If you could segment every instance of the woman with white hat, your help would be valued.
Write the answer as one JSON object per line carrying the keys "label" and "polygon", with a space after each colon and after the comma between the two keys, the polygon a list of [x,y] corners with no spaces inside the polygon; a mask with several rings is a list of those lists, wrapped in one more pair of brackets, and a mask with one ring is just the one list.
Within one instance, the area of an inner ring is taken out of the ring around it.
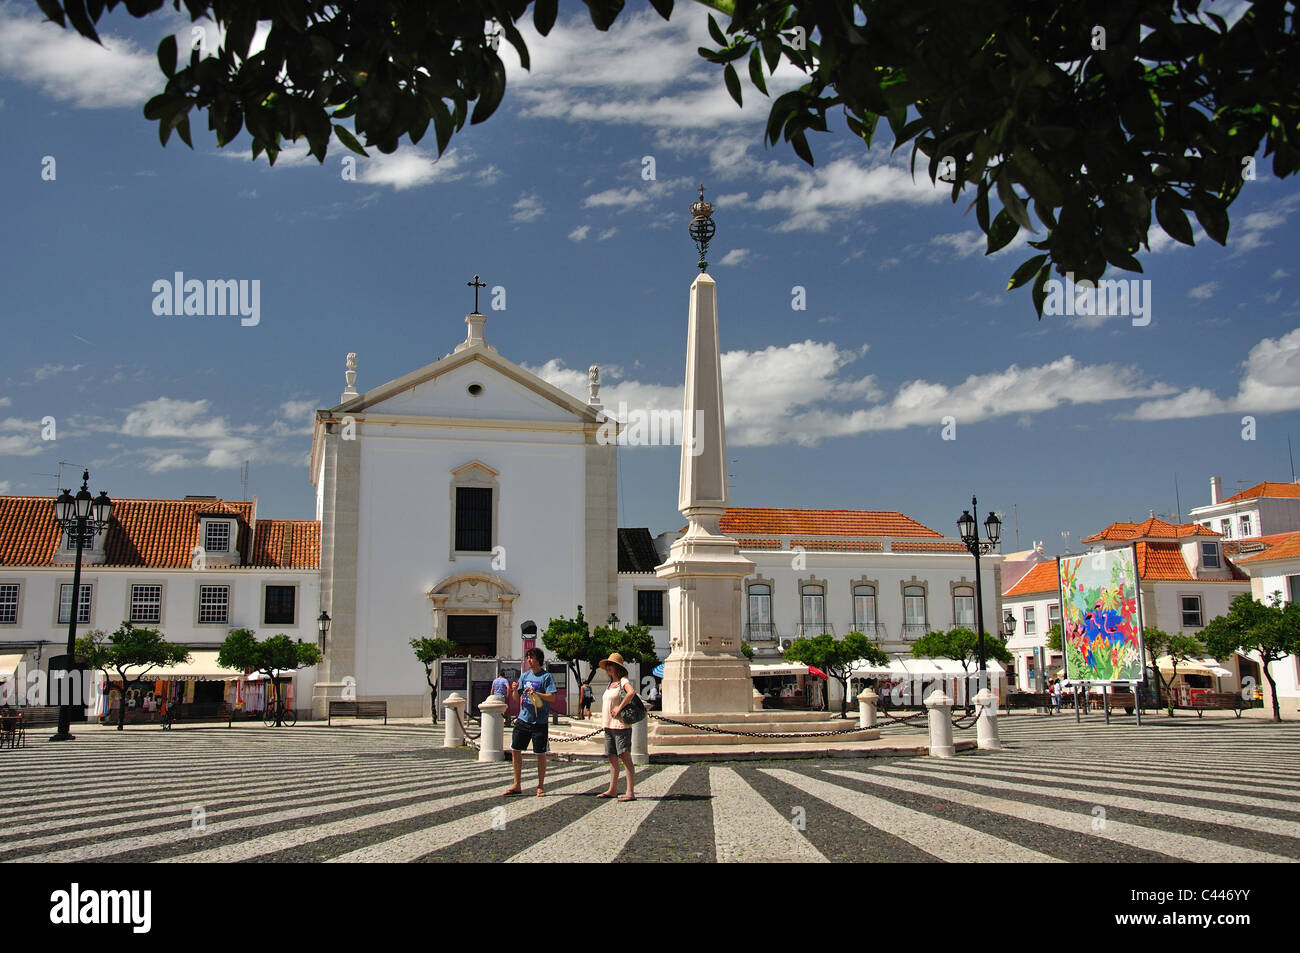
{"label": "woman with white hat", "polygon": [[603,695],[603,725],[606,737],[605,752],[611,767],[610,784],[608,790],[598,795],[599,798],[616,798],[620,759],[625,766],[627,774],[626,794],[618,799],[623,802],[636,801],[634,792],[635,776],[631,752],[631,727],[617,717],[636,692],[627,676],[627,670],[620,653],[614,653],[599,663],[608,675],[610,683]]}

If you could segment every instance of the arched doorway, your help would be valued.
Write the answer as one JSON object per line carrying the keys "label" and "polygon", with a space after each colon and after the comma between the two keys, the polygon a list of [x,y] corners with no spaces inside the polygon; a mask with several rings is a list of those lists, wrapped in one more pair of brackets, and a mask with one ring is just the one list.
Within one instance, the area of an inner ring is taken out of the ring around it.
{"label": "arched doorway", "polygon": [[448,638],[464,650],[458,654],[472,656],[511,656],[511,626],[514,602],[519,596],[518,591],[504,579],[492,573],[470,571],[449,576],[437,583],[428,593],[432,606],[432,638]]}

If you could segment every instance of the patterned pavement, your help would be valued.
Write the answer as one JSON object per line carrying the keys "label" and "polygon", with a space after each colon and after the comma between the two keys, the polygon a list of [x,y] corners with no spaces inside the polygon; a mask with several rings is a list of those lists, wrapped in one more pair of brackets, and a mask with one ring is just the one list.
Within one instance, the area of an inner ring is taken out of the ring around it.
{"label": "patterned pavement", "polygon": [[1280,862],[1300,860],[1300,723],[1153,718],[1146,726],[1023,715],[1002,720],[1005,751],[947,759],[913,758],[653,765],[639,771],[636,803],[596,799],[608,782],[606,766],[551,760],[545,799],[531,796],[536,774],[532,755],[525,760],[524,797],[500,797],[509,782],[508,764],[480,765],[467,753],[441,751],[441,730],[406,726],[301,727],[288,729],[82,731],[73,744],[50,744],[37,732],[26,749],[0,751],[6,797],[0,804],[0,861],[423,861],[545,860],[762,861]]}

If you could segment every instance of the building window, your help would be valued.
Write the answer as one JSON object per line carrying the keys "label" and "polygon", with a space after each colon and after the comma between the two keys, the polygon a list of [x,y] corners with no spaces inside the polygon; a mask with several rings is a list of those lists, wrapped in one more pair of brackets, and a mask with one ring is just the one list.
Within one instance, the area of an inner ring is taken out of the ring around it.
{"label": "building window", "polygon": [[1287,577],[1288,582],[1289,598],[1289,602],[1300,602],[1300,574]]}
{"label": "building window", "polygon": [[903,591],[904,599],[904,635],[909,638],[917,638],[924,634],[927,628],[926,613],[926,592],[923,586],[906,586]]}
{"label": "building window", "polygon": [[228,619],[229,586],[200,586],[200,593],[198,623],[226,623]]}
{"label": "building window", "polygon": [[856,629],[867,634],[872,634],[877,625],[876,602],[876,591],[874,586],[864,585],[854,587],[853,594],[854,624]]}
{"label": "building window", "polygon": [[755,583],[747,586],[747,615],[745,640],[750,642],[757,641],[769,641],[776,638],[775,627],[772,622],[771,601],[771,585]]}
{"label": "building window", "polygon": [[18,618],[19,584],[0,584],[0,624],[17,624]]}
{"label": "building window", "polygon": [[1059,604],[1050,604],[1048,608],[1049,612],[1049,630],[1052,625],[1059,626],[1061,623],[1061,612]]}
{"label": "building window", "polygon": [[131,589],[130,622],[135,623],[161,623],[162,585],[133,585]]}
{"label": "building window", "polygon": [[294,625],[296,621],[296,587],[289,585],[269,585],[265,587],[263,625]]}
{"label": "building window", "polygon": [[477,487],[456,487],[456,498],[455,549],[460,552],[490,552],[492,548],[492,489]]}
{"label": "building window", "polygon": [[209,553],[228,553],[230,549],[231,535],[229,522],[224,520],[207,520],[205,524],[205,531],[204,550]]}
{"label": "building window", "polygon": [[824,611],[825,599],[824,587],[820,585],[803,585],[801,589],[801,634],[808,636],[815,636],[825,631],[825,615]]}
{"label": "building window", "polygon": [[1220,521],[1220,531],[1225,539],[1232,539],[1232,524],[1230,519],[1225,518]]}
{"label": "building window", "polygon": [[[64,535],[64,546],[67,551],[75,553],[77,546],[77,534],[74,526],[65,530]],[[83,551],[94,550],[97,535],[93,526],[88,526],[83,537]]]}
{"label": "building window", "polygon": [[664,591],[655,589],[637,590],[637,623],[655,628],[660,628],[664,626],[664,615],[663,611],[664,597]]}
{"label": "building window", "polygon": [[1220,568],[1219,550],[1217,543],[1201,543],[1202,561],[1205,568],[1210,569],[1216,569]]}
{"label": "building window", "polygon": [[[73,584],[60,584],[60,601],[58,619],[59,624],[66,624],[70,623]],[[77,621],[80,623],[90,623],[91,613],[92,586],[83,584],[81,588]]]}
{"label": "building window", "polygon": [[954,621],[957,626],[971,627],[975,625],[975,605],[974,590],[970,587],[956,587],[953,591]]}
{"label": "building window", "polygon": [[1243,537],[1248,537],[1253,535],[1253,531],[1252,518],[1250,514],[1243,514],[1240,518],[1240,535]]}
{"label": "building window", "polygon": [[1024,607],[1024,617],[1025,635],[1036,635],[1036,611],[1034,607],[1029,606]]}
{"label": "building window", "polygon": [[1198,628],[1202,626],[1201,600],[1199,596],[1182,596],[1181,600],[1182,608],[1182,627],[1193,627]]}

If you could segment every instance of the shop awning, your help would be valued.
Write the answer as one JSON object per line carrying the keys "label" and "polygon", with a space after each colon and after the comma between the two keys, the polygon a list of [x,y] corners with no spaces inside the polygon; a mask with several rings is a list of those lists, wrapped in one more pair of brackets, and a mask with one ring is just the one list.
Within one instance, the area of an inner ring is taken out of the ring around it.
{"label": "shop awning", "polygon": [[0,680],[7,680],[14,676],[19,665],[24,657],[23,653],[13,654],[0,655]]}
{"label": "shop awning", "polygon": [[[926,677],[967,677],[974,674],[974,669],[968,672],[961,663],[953,659],[931,658],[920,658],[895,656],[886,667],[863,661],[857,664],[852,671],[853,677],[864,678],[887,677],[891,678]],[[1004,668],[997,662],[989,658],[986,662],[987,671],[994,675],[1004,674]]]}
{"label": "shop awning", "polygon": [[190,661],[176,665],[155,667],[145,674],[143,681],[179,680],[184,681],[215,681],[240,679],[243,675],[242,671],[224,668],[217,664],[218,650],[190,650]]}
{"label": "shop awning", "polygon": [[[1221,665],[1217,660],[1211,659],[1198,658],[1180,661],[1177,666],[1177,673],[1185,675],[1198,675],[1224,677],[1228,677],[1233,674]],[[1174,661],[1169,656],[1160,656],[1157,661],[1158,665],[1162,672],[1174,672]]]}
{"label": "shop awning", "polygon": [[792,675],[802,675],[808,673],[808,665],[788,663],[751,663],[750,668],[751,677],[762,677]]}

